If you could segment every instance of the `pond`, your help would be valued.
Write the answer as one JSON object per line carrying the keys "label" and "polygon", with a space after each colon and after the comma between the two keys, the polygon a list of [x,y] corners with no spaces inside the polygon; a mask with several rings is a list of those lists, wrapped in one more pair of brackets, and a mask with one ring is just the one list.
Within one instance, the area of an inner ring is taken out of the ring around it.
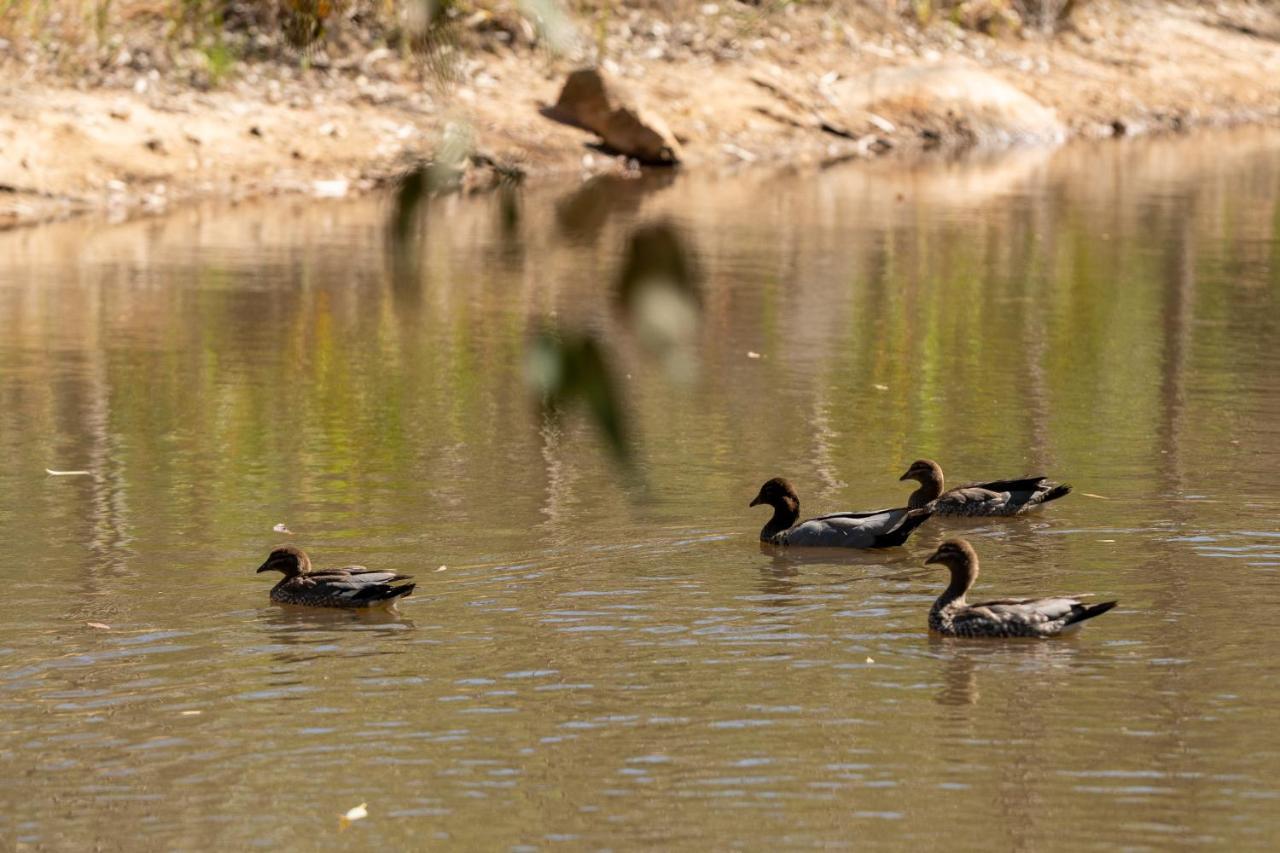
{"label": "pond", "polygon": [[[0,828],[4,845],[78,849],[491,849],[871,847],[1269,847],[1280,841],[1280,634],[1280,369],[1280,133],[1242,131],[928,162],[848,164],[813,174],[758,171],[529,188],[518,198],[447,198],[429,207],[415,274],[393,274],[386,248],[387,200],[285,200],[183,209],[167,217],[112,225],[80,221],[0,234],[0,567],[9,611],[0,628]],[[806,514],[901,505],[911,489],[897,477],[920,456],[937,458],[955,482],[1042,473],[1074,485],[1074,493],[1026,518],[928,522],[903,548],[849,553],[772,553],[756,540],[768,511],[746,505],[769,476],[793,480]],[[949,641],[928,634],[925,618],[945,573],[921,563],[944,537],[967,536],[984,558],[975,597],[1088,592],[1121,605],[1074,636],[1051,641]],[[612,287],[634,228],[668,222],[696,258],[702,304],[687,370],[673,374],[619,318]],[[616,377],[634,457],[625,469],[581,410],[546,419],[526,385],[530,335],[546,325],[596,335]],[[283,540],[305,546],[318,565],[361,563],[415,574],[418,587],[396,616],[277,608],[255,567]],[[342,830],[337,816],[364,802],[370,815]]]}

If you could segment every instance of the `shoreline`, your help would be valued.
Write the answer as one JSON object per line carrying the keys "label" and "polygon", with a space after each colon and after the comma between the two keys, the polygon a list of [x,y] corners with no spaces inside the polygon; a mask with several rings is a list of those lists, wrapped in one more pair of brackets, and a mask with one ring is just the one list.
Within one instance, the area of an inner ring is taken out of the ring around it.
{"label": "shoreline", "polygon": [[[1006,148],[1244,124],[1280,124],[1280,9],[1268,13],[1236,0],[1208,9],[1174,3],[1093,0],[1058,34],[986,35],[946,23],[881,31],[886,19],[860,7],[835,12],[808,8],[762,14],[710,3],[692,11],[693,24],[633,9],[607,20],[597,45],[553,54],[535,44],[484,41],[459,56],[446,82],[383,49],[304,69],[273,61],[246,63],[218,87],[196,86],[176,72],[110,67],[112,72],[69,79],[15,54],[1,61],[0,114],[0,230],[91,213],[113,220],[161,213],[186,202],[286,194],[334,198],[371,191],[445,147],[518,169],[532,181],[634,171],[635,163],[601,150],[595,134],[544,117],[570,70],[596,64],[627,104],[659,116],[679,142],[682,169],[711,173],[747,168],[813,168],[845,160],[918,157],[922,152]],[[490,183],[480,175],[463,188],[483,188]]]}

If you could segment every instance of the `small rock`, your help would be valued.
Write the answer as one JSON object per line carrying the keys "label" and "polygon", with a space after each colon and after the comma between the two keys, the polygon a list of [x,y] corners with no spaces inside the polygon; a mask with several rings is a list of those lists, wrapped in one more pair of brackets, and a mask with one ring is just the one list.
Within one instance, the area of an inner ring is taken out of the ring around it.
{"label": "small rock", "polygon": [[943,63],[885,69],[858,77],[842,80],[831,87],[832,100],[839,110],[851,117],[860,116],[873,125],[872,115],[888,121],[887,116],[898,116],[912,124],[927,129],[921,133],[926,144],[952,144],[994,147],[1016,144],[1057,144],[1065,138],[1065,129],[1052,110],[1009,83],[979,68],[961,64]]}
{"label": "small rock", "polygon": [[874,113],[868,113],[867,118],[868,122],[881,131],[885,133],[894,133],[896,130],[896,125],[884,118]]}
{"label": "small rock", "polygon": [[347,195],[349,187],[349,182],[345,179],[337,179],[333,180],[315,180],[312,185],[313,195],[318,198],[342,198]]}

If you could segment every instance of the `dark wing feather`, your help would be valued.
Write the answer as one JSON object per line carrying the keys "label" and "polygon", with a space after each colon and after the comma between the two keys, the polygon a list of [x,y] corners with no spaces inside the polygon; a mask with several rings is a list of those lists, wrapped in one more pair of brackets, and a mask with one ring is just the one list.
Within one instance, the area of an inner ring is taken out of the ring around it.
{"label": "dark wing feather", "polygon": [[814,518],[808,520],[823,520],[845,518],[860,519],[899,511],[899,508],[887,508],[873,511],[835,513]]}
{"label": "dark wing feather", "polygon": [[389,571],[375,570],[360,566],[351,566],[343,568],[313,571],[304,577],[311,589],[309,594],[317,598],[350,605],[365,604],[392,599],[407,595],[414,590],[415,584],[392,586],[396,582],[407,580],[412,577]]}
{"label": "dark wing feather", "polygon": [[980,488],[999,493],[1003,492],[1026,491],[1034,492],[1039,488],[1046,478],[1041,475],[1017,479],[999,480],[990,482],[969,484],[957,488]]}

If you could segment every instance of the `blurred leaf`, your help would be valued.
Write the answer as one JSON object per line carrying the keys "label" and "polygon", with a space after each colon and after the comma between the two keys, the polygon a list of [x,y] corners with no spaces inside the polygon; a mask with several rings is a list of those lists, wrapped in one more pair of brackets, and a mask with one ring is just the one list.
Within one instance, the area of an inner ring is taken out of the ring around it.
{"label": "blurred leaf", "polygon": [[701,308],[701,297],[694,262],[686,248],[683,239],[673,226],[665,222],[639,227],[631,236],[623,267],[620,273],[617,290],[617,298],[624,311],[634,311],[638,304],[641,292],[646,288],[655,284],[669,286],[685,294]]}
{"label": "blurred leaf", "polygon": [[566,409],[578,403],[585,404],[589,415],[616,456],[627,461],[630,452],[625,433],[624,419],[616,383],[606,361],[603,348],[590,333],[574,333],[567,336],[558,336],[545,329],[536,334],[528,349],[526,364],[526,376],[531,388],[539,397],[544,413],[554,418],[560,417]]}
{"label": "blurred leaf", "polygon": [[540,37],[548,46],[553,53],[566,54],[575,52],[581,46],[581,38],[574,24],[566,12],[565,6],[555,0],[519,0],[518,4],[521,12],[535,27]]}
{"label": "blurred leaf", "polygon": [[624,264],[619,277],[616,297],[623,313],[637,333],[643,345],[660,357],[672,378],[687,380],[695,376],[697,367],[694,343],[700,320],[702,301],[695,265],[680,234],[669,224],[659,223],[640,228],[632,234]]}

